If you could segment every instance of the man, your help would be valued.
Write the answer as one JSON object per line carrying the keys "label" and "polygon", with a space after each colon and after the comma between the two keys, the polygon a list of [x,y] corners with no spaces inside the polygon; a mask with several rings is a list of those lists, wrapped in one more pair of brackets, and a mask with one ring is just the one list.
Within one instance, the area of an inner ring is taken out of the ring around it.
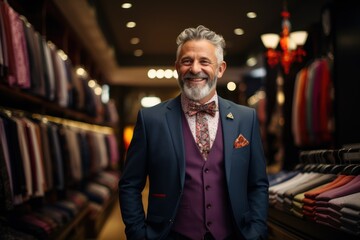
{"label": "man", "polygon": [[[226,68],[226,64],[223,59],[224,39],[219,35],[201,25],[196,28],[185,29],[177,38],[178,47],[177,51],[176,66],[181,93],[178,97],[149,108],[140,110],[131,143],[127,153],[126,164],[119,183],[120,206],[128,240],[143,239],[165,239],[172,240],[191,239],[196,240],[205,239],[228,240],[247,239],[265,239],[267,235],[268,182],[266,172],[266,163],[263,152],[257,117],[254,109],[238,105],[222,98],[216,94],[217,79],[221,78]],[[147,215],[144,214],[141,193],[148,179],[149,183],[149,191]],[[196,109],[200,104],[200,110]]]}

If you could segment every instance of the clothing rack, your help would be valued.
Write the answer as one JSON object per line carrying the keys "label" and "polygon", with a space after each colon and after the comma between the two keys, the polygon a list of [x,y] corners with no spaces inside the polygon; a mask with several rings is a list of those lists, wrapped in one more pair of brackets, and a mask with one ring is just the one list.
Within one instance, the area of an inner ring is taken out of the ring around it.
{"label": "clothing rack", "polygon": [[[27,4],[23,1],[14,1],[0,0],[1,10],[0,18],[6,20],[4,35],[24,44],[25,48],[18,48],[9,41],[4,41],[1,48],[7,57],[12,56],[14,61],[0,62],[0,213],[0,239],[50,239],[54,240],[96,238],[97,235],[113,204],[117,202],[116,192],[119,175],[118,166],[120,158],[117,135],[118,119],[117,110],[114,102],[103,103],[101,99],[87,83],[91,79],[97,79],[99,83],[103,82],[103,76],[93,70],[93,62],[82,49],[74,34],[69,34],[72,29],[59,9],[50,1],[37,1]],[[77,75],[74,67],[79,65],[83,66],[89,73],[86,77]],[[42,57],[42,51],[50,54],[48,58]],[[14,31],[10,30],[16,26],[20,27]]]}
{"label": "clothing rack", "polygon": [[0,107],[0,112],[4,114],[9,117],[13,116],[22,117],[26,117],[30,119],[38,120],[44,123],[50,122],[58,124],[65,126],[77,128],[77,129],[101,133],[106,134],[112,134],[114,133],[114,129],[110,127],[96,124],[92,124],[79,121],[72,120],[70,119],[57,117],[44,114],[29,113],[29,112],[23,110],[17,109],[8,108]]}
{"label": "clothing rack", "polygon": [[316,163],[339,164],[345,164],[360,163],[360,144],[353,144],[351,145],[347,145],[340,149],[325,149],[315,150],[301,151],[299,155],[300,163],[306,164],[307,163]]}
{"label": "clothing rack", "polygon": [[[50,239],[63,240],[74,234],[75,239],[81,239],[85,236],[93,237],[97,235],[109,210],[116,200],[116,185],[118,181],[119,173],[115,170],[118,160],[117,144],[114,129],[109,127],[72,120],[43,114],[31,113],[19,109],[0,107],[0,123],[1,127],[0,152],[0,166],[3,172],[0,176],[1,188],[0,200],[1,204],[0,231],[12,231],[16,234],[29,234],[30,229],[37,229],[30,233],[42,239]],[[86,225],[95,225],[99,227],[90,232],[85,230]],[[104,208],[95,210],[89,202],[93,202]],[[59,220],[58,216],[63,214],[67,216]],[[97,195],[99,188],[103,194]],[[40,225],[32,226],[35,221]],[[44,225],[44,219],[49,220]],[[95,216],[94,212],[99,212]]]}
{"label": "clothing rack", "polygon": [[360,148],[358,144],[351,145],[347,145],[340,149],[325,149],[302,151],[299,155],[300,163],[294,169],[308,172],[313,171],[324,173],[335,173],[333,174],[342,173],[348,175],[356,175],[360,174]]}

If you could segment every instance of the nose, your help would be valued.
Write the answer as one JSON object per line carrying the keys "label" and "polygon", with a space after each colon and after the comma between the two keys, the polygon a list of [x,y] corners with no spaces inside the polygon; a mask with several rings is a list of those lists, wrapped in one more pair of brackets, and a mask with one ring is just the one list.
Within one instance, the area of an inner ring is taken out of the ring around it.
{"label": "nose", "polygon": [[190,67],[189,71],[194,74],[196,74],[200,72],[201,72],[201,65],[196,61],[194,61]]}

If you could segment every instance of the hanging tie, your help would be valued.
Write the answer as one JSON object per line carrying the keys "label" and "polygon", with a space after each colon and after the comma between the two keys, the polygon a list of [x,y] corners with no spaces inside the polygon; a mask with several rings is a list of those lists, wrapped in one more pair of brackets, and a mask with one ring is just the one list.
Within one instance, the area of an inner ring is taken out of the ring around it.
{"label": "hanging tie", "polygon": [[196,142],[201,154],[206,161],[207,157],[210,150],[210,138],[207,119],[205,115],[208,114],[214,117],[217,110],[216,104],[213,100],[212,102],[202,105],[199,104],[194,102],[190,102],[189,105],[188,112],[189,116],[192,116],[196,114]]}

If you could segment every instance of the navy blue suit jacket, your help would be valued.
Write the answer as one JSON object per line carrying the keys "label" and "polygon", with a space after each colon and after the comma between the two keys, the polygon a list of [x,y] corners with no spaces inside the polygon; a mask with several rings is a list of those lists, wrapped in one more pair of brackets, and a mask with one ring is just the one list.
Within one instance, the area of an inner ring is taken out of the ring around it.
{"label": "navy blue suit jacket", "polygon": [[[150,108],[140,110],[131,143],[128,150],[124,169],[119,184],[119,195],[121,212],[126,228],[126,233],[128,240],[137,239],[164,239],[169,232],[176,214],[184,184],[185,174],[185,165],[182,123],[182,114],[180,95],[177,98],[167,101]],[[235,226],[246,239],[265,239],[267,232],[266,222],[268,205],[268,182],[266,172],[266,162],[263,152],[257,117],[254,109],[239,105],[219,97],[219,109],[224,139],[224,160],[228,191]],[[147,216],[143,209],[141,193],[146,183],[149,179],[149,192]],[[234,148],[234,142],[240,133],[249,141],[249,145],[241,148]]]}

